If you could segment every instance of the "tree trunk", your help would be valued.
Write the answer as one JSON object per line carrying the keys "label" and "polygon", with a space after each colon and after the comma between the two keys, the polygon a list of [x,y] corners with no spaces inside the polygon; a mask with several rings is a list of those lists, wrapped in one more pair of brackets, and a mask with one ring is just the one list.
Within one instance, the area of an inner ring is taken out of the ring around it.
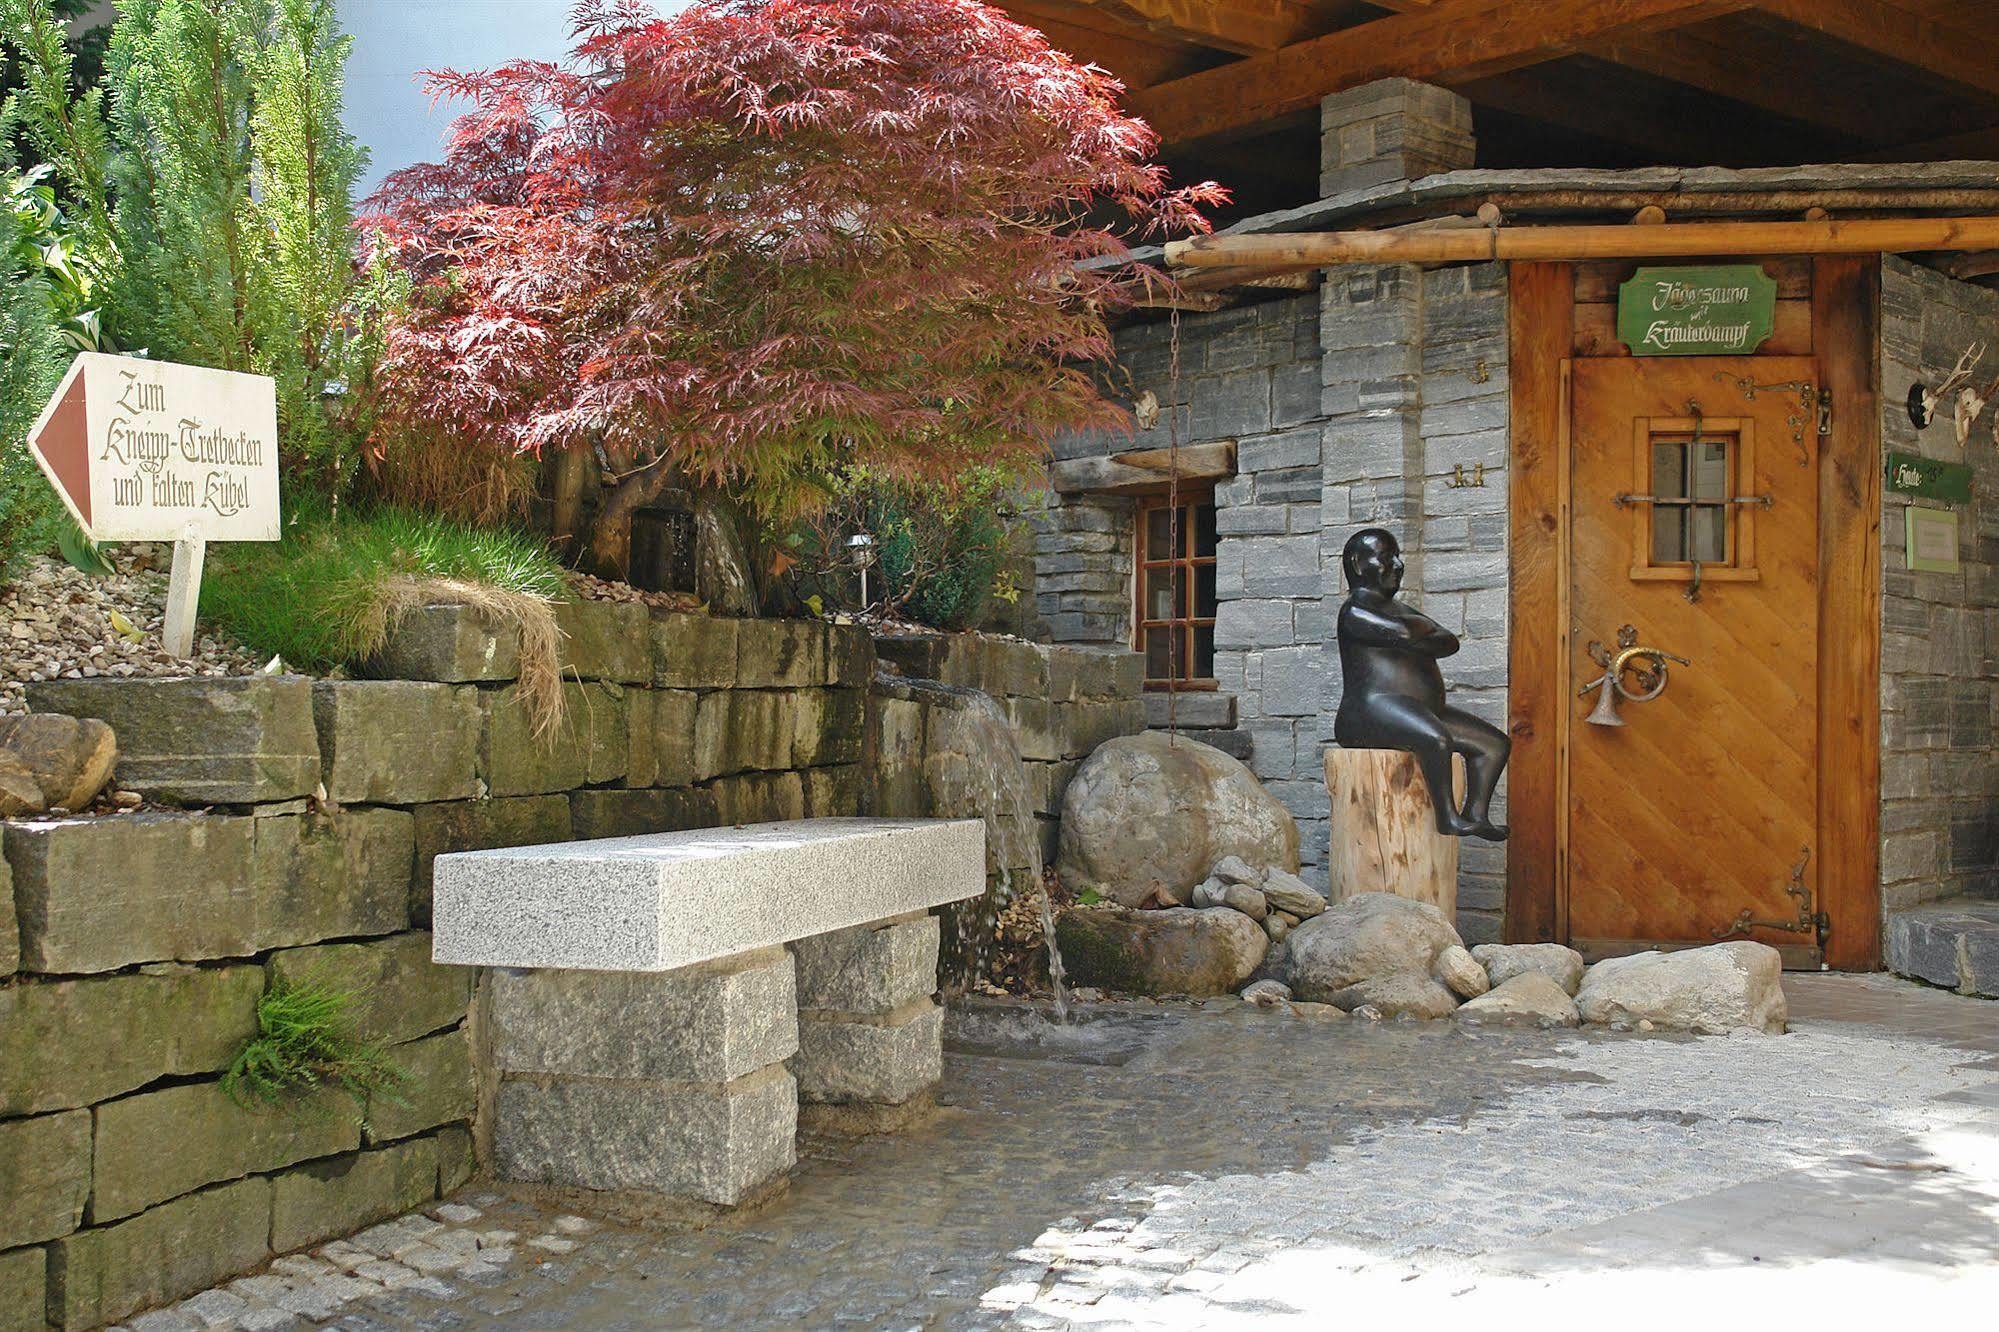
{"label": "tree trunk", "polygon": [[629,574],[631,540],[631,520],[636,511],[658,496],[672,475],[672,470],[662,465],[632,473],[605,492],[591,524],[590,538],[583,565],[590,572],[602,578],[624,580]]}
{"label": "tree trunk", "polygon": [[547,464],[551,487],[551,533],[554,543],[568,555],[575,552],[577,531],[580,524],[584,484],[591,459],[587,452],[569,448],[557,451]]}
{"label": "tree trunk", "polygon": [[[1330,807],[1329,866],[1330,897],[1337,902],[1365,892],[1389,893],[1436,905],[1449,920],[1454,919],[1459,852],[1458,839],[1437,832],[1434,805],[1414,755],[1398,750],[1357,749],[1329,746],[1323,752]],[[1454,760],[1454,783],[1462,787],[1461,764]]]}

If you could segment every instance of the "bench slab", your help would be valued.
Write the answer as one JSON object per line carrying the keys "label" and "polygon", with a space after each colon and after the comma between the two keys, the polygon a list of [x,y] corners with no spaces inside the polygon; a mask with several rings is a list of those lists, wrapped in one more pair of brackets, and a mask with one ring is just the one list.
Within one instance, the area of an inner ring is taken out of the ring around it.
{"label": "bench slab", "polygon": [[433,956],[438,963],[500,967],[655,972],[679,968],[979,896],[985,889],[985,830],[981,821],[834,818],[773,823],[440,855],[434,869]]}

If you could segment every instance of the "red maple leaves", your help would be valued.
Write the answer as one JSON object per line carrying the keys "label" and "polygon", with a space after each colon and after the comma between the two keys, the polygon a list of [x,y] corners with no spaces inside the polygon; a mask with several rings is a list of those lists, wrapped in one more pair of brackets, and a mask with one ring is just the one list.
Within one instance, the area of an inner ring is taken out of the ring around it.
{"label": "red maple leaves", "polygon": [[444,160],[395,173],[373,199],[367,224],[418,279],[411,311],[390,330],[380,381],[384,419],[394,437],[509,451],[592,448],[612,485],[594,543],[599,565],[622,563],[624,518],[668,481],[730,488],[771,512],[808,503],[816,476],[853,461],[898,475],[951,478],[973,464],[1032,456],[1057,431],[1117,423],[1087,372],[1111,353],[1103,314],[1122,302],[1120,265],[1130,236],[1204,230],[1201,209],[1222,200],[1219,187],[1168,188],[1148,126],[1118,111],[1119,84],[976,0],[719,0],[661,19],[636,2],[586,0],[574,13],[577,44],[570,60],[432,76],[435,92],[471,103],[451,132]]}

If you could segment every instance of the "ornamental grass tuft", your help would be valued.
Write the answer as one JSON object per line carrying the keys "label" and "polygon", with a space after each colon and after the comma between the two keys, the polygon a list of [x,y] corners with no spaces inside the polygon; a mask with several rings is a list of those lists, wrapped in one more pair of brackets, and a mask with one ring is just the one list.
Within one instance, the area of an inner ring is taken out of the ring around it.
{"label": "ornamental grass tuft", "polygon": [[352,1098],[365,1115],[371,1096],[394,1100],[407,1076],[377,1044],[358,1039],[350,1013],[354,995],[312,982],[294,984],[279,980],[260,999],[257,1009],[259,1032],[236,1056],[222,1078],[223,1090],[237,1103],[251,1109],[303,1105],[310,1092],[335,1088]]}

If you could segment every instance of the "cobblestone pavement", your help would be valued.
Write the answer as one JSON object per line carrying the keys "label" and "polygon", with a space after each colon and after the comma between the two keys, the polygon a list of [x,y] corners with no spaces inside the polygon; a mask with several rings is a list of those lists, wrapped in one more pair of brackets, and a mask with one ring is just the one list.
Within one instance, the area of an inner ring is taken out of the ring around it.
{"label": "cobblestone pavement", "polygon": [[170,1310],[135,1328],[305,1325],[299,1314],[354,1332],[455,1328],[1320,1328],[1359,1321],[1375,1303],[1396,1312],[1602,1316],[1613,1300],[1621,1323],[1741,1316],[1754,1302],[1773,1316],[1946,1314],[1953,1304],[1999,1308],[1999,1006],[1876,977],[1793,978],[1793,1034],[1779,1039],[1469,1031],[1448,1024],[1313,1022],[1222,1000],[1200,1008],[1096,1006],[1063,1030],[1004,1006],[955,1013],[943,1115],[898,1139],[809,1143],[789,1194],[759,1214],[693,1233],[654,1233],[545,1212],[476,1188],[432,1215],[392,1222],[303,1259],[206,1296],[218,1321],[201,1325]]}

